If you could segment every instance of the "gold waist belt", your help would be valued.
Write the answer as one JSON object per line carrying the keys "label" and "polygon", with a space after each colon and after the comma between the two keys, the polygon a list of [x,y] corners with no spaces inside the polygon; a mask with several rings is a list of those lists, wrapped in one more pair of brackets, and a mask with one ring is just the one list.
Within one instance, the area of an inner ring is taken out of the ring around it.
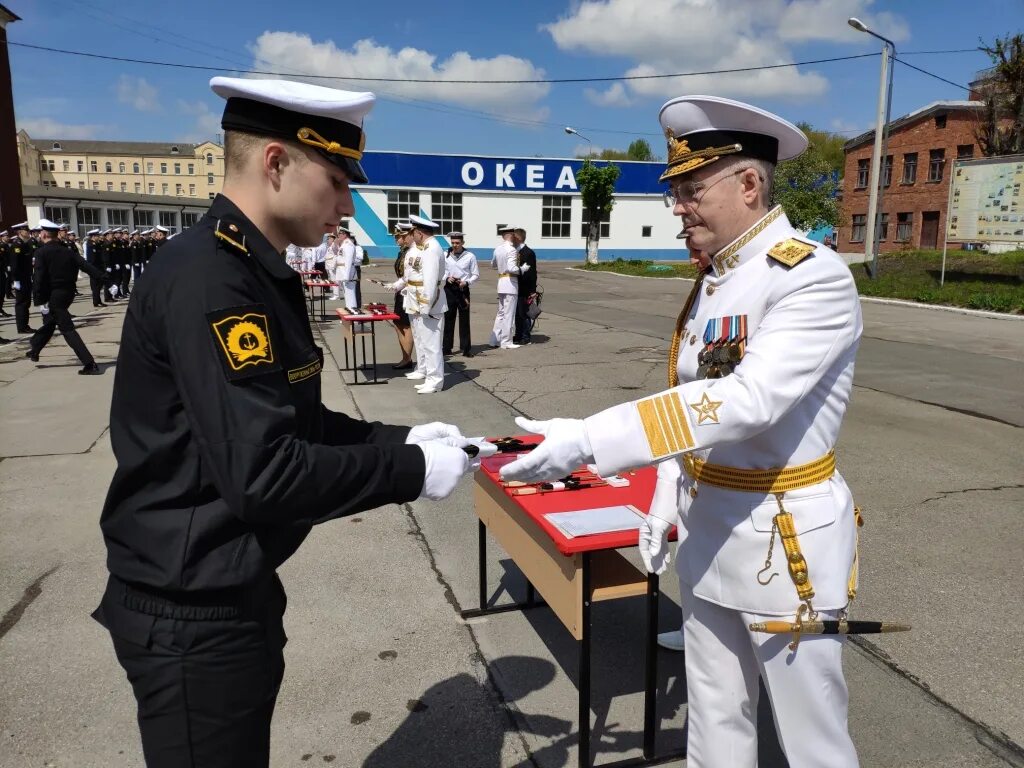
{"label": "gold waist belt", "polygon": [[833,450],[824,456],[805,464],[782,468],[760,469],[749,469],[713,464],[687,454],[683,456],[683,466],[688,475],[696,481],[727,489],[766,494],[778,494],[815,485],[831,478],[835,471],[835,456]]}
{"label": "gold waist belt", "polygon": [[422,280],[411,280],[407,281],[407,285],[418,287],[422,287],[424,284]]}
{"label": "gold waist belt", "polygon": [[514,276],[510,273],[505,272],[499,274],[499,278],[504,278]]}

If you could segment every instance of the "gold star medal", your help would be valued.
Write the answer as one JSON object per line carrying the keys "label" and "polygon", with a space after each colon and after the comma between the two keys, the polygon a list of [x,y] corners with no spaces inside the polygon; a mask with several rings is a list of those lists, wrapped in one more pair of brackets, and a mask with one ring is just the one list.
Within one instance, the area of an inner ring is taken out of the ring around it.
{"label": "gold star medal", "polygon": [[700,401],[695,403],[690,403],[689,407],[693,409],[697,415],[697,426],[701,425],[706,421],[716,424],[720,424],[718,413],[718,409],[723,405],[723,401],[715,401],[711,400],[707,392],[704,392]]}

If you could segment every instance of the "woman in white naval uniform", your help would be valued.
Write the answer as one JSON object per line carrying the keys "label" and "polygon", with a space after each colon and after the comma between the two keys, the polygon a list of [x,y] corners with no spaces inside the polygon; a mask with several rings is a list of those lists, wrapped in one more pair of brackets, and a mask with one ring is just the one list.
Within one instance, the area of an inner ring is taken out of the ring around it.
{"label": "woman in white naval uniform", "polygon": [[339,248],[340,254],[336,263],[335,282],[342,287],[345,307],[351,311],[360,308],[356,292],[356,248],[347,229],[339,227],[337,240],[340,244]]}
{"label": "woman in white naval uniform", "polygon": [[[753,633],[750,624],[772,618],[796,618],[814,610],[828,619],[846,608],[855,581],[856,522],[850,490],[835,469],[834,450],[851,391],[855,356],[862,328],[858,295],[849,269],[834,252],[797,234],[780,208],[768,209],[774,163],[800,154],[808,142],[796,126],[755,107],[711,96],[675,98],[663,107],[659,118],[669,140],[667,179],[691,245],[712,254],[710,270],[698,281],[679,319],[670,357],[670,388],[654,396],[616,406],[584,420],[521,421],[520,426],[545,435],[542,446],[500,471],[506,481],[560,477],[582,463],[595,463],[602,474],[658,463],[658,481],[650,512],[641,531],[640,552],[651,572],[662,572],[668,560],[667,533],[679,514],[678,568],[683,608],[689,714],[687,760],[689,768],[751,768],[757,765],[756,717],[759,675],[765,681],[780,741],[791,767],[850,768],[859,762],[847,726],[847,690],[841,667],[842,635],[807,635],[790,651],[790,636]],[[797,534],[784,538],[790,519]]]}
{"label": "woman in white naval uniform", "polygon": [[414,339],[417,367],[407,378],[424,380],[416,388],[419,394],[432,394],[442,390],[444,381],[444,363],[442,351],[442,340],[444,317],[447,306],[443,284],[445,269],[445,255],[434,235],[439,225],[430,220],[414,215],[409,220],[412,227],[413,244],[406,262],[413,263],[420,276],[408,280],[405,289],[405,309],[409,315]]}

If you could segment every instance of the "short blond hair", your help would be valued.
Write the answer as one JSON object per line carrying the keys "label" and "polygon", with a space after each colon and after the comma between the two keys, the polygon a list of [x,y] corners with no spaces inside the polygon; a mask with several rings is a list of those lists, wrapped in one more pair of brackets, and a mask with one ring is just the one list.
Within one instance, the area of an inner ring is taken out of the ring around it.
{"label": "short blond hair", "polygon": [[225,174],[243,169],[249,157],[263,147],[267,142],[274,141],[281,143],[288,147],[290,156],[295,158],[297,162],[302,162],[308,159],[302,147],[298,143],[285,139],[235,130],[226,130],[225,135]]}

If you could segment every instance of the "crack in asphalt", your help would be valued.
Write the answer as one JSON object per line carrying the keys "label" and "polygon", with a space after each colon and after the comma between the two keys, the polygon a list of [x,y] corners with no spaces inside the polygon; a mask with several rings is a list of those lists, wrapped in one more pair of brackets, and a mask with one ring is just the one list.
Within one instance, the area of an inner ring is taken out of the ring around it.
{"label": "crack in asphalt", "polygon": [[42,584],[45,579],[56,571],[61,566],[53,566],[32,582],[25,590],[20,600],[10,609],[4,615],[0,621],[0,640],[21,620],[25,610],[42,594]]}
{"label": "crack in asphalt", "polygon": [[927,498],[921,502],[922,505],[933,501],[946,499],[951,496],[956,495],[974,492],[981,492],[998,491],[1014,489],[1024,489],[1024,484],[1009,484],[996,486],[977,488],[968,488],[949,491],[940,491],[938,496]]}
{"label": "crack in asphalt", "polygon": [[1005,420],[998,417],[976,411],[945,404],[924,400],[893,392],[872,387],[861,384],[854,383],[854,388],[883,394],[916,403],[940,408],[944,410],[998,423],[1015,428],[1021,428],[1022,425]]}

